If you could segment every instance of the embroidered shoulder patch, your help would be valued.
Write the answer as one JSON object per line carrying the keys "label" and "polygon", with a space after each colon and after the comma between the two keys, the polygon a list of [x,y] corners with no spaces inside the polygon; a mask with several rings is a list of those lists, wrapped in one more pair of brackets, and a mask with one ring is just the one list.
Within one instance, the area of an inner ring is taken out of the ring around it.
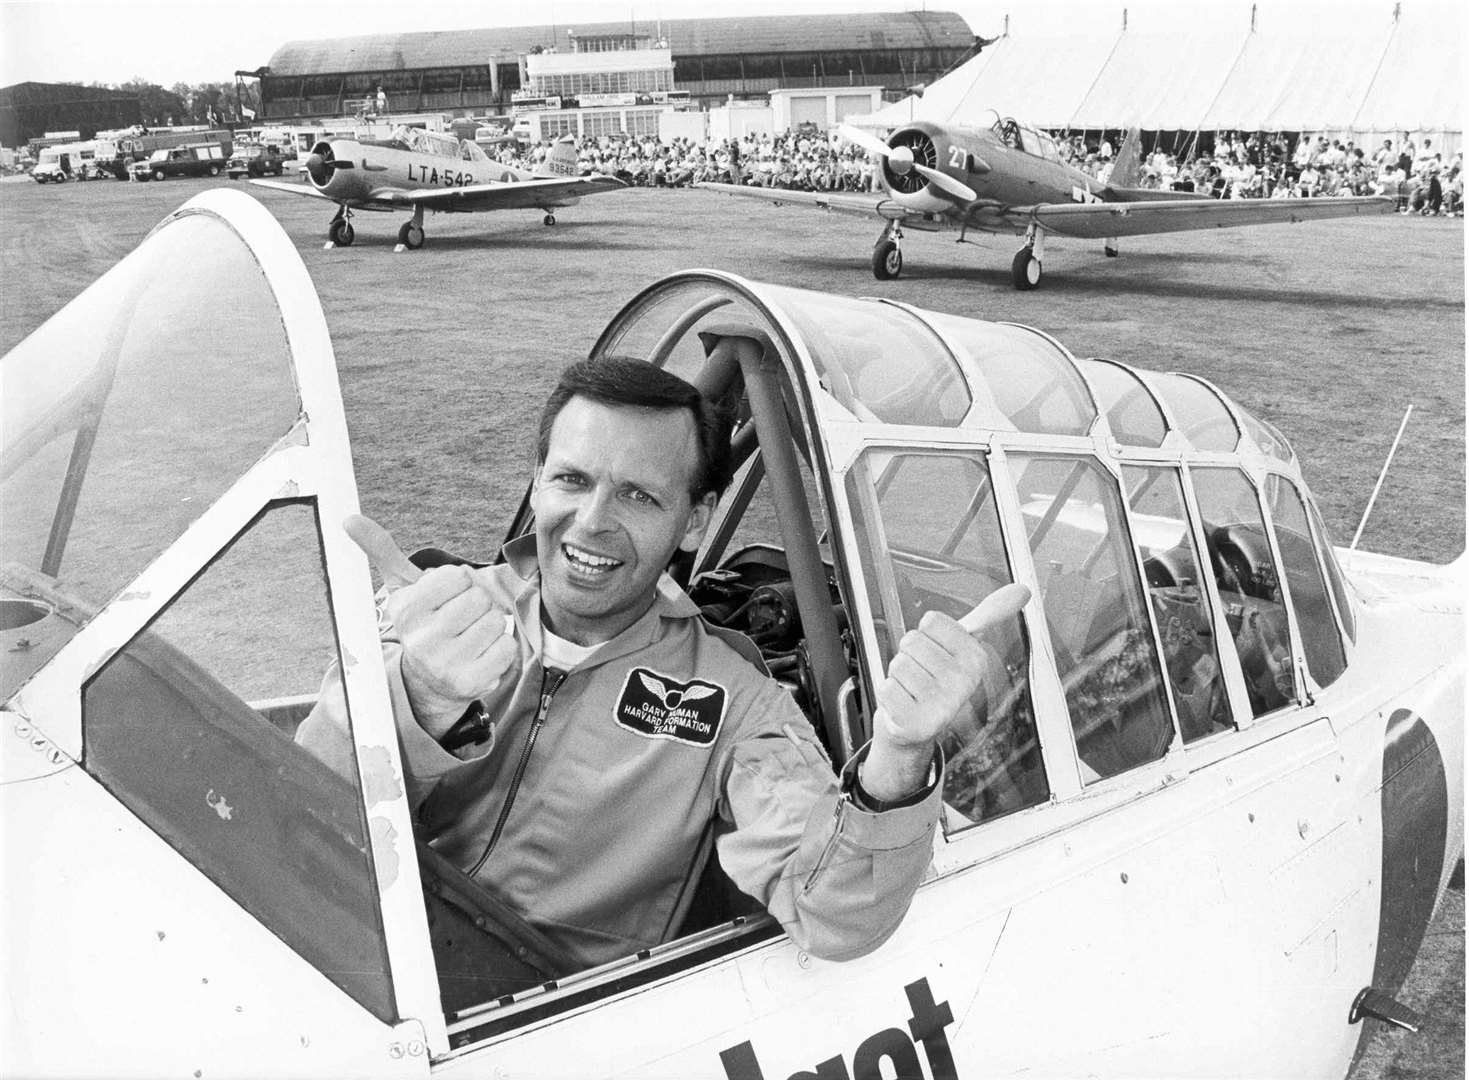
{"label": "embroidered shoulder patch", "polygon": [[726,704],[726,691],[722,686],[699,680],[683,683],[646,668],[635,668],[628,674],[614,710],[614,717],[619,726],[646,737],[668,739],[696,746],[712,746],[723,720]]}

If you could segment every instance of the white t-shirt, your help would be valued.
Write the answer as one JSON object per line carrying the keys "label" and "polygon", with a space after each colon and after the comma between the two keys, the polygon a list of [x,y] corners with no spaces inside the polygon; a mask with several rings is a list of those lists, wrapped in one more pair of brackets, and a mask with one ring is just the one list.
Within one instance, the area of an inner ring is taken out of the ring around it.
{"label": "white t-shirt", "polygon": [[585,661],[599,648],[600,644],[585,646],[579,645],[552,633],[542,625],[542,659],[544,667],[557,669],[569,672]]}

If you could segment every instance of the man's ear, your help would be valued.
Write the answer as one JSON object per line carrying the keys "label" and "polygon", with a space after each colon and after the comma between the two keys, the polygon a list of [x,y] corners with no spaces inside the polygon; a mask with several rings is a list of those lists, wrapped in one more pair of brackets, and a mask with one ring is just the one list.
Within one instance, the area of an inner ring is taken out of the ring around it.
{"label": "man's ear", "polygon": [[713,512],[717,502],[717,495],[713,492],[706,492],[704,496],[692,505],[686,530],[679,544],[679,550],[696,553],[712,520]]}

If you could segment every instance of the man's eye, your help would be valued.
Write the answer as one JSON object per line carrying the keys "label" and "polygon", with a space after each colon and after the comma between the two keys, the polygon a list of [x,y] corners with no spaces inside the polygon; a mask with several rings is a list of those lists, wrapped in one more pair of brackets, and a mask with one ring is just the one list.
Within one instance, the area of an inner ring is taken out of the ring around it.
{"label": "man's eye", "polygon": [[625,497],[632,501],[641,505],[650,505],[654,506],[658,505],[657,500],[647,492],[639,489],[631,489],[625,493]]}

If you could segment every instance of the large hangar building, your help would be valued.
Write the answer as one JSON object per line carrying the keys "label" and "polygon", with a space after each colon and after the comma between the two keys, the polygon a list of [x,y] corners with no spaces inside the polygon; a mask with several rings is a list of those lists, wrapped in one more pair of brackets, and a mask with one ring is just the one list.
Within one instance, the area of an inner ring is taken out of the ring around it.
{"label": "large hangar building", "polygon": [[351,114],[383,92],[394,113],[438,112],[459,115],[506,113],[526,81],[526,56],[665,46],[673,62],[673,85],[699,104],[716,104],[782,89],[852,86],[882,87],[893,95],[930,82],[974,54],[979,42],[962,17],[948,12],[889,13],[669,20],[406,33],[286,42],[260,71],[262,121],[281,122]]}
{"label": "large hangar building", "polygon": [[0,88],[0,145],[11,147],[21,146],[49,131],[77,131],[82,138],[91,139],[98,130],[127,127],[141,122],[143,111],[136,91],[122,91],[68,84],[24,82]]}

